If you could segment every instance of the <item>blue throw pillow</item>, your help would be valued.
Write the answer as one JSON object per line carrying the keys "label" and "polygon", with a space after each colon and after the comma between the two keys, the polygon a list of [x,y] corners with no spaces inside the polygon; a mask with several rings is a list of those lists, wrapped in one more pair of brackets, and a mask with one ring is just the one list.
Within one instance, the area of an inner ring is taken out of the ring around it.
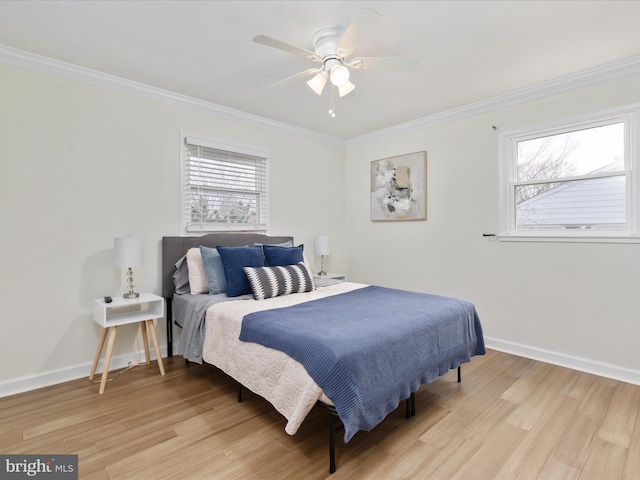
{"label": "blue throw pillow", "polygon": [[227,283],[224,268],[221,257],[217,249],[203,246],[199,246],[202,256],[209,287],[209,294],[212,295],[223,293],[225,293],[227,289]]}
{"label": "blue throw pillow", "polygon": [[264,266],[263,250],[260,246],[246,247],[228,247],[218,246],[217,249],[221,257],[224,269],[227,286],[227,297],[234,297],[252,293],[251,285],[243,270],[244,267],[260,267]]}
{"label": "blue throw pillow", "polygon": [[301,262],[304,262],[303,251],[303,246],[302,244],[296,247],[286,247],[270,245],[262,245],[267,266],[282,266],[295,265]]}

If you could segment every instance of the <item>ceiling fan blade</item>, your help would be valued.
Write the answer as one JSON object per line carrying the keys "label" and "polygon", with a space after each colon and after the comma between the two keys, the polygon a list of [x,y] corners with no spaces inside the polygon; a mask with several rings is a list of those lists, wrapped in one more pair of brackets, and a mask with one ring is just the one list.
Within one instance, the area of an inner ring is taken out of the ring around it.
{"label": "ceiling fan blade", "polygon": [[405,70],[414,70],[417,66],[419,60],[415,58],[395,57],[358,57],[345,64],[352,69],[382,69]]}
{"label": "ceiling fan blade", "polygon": [[357,15],[345,31],[337,45],[337,51],[340,56],[346,57],[354,51],[360,41],[366,37],[374,31],[378,25],[382,17],[380,13],[364,7]]}
{"label": "ceiling fan blade", "polygon": [[321,59],[318,55],[311,51],[298,47],[289,44],[265,35],[258,35],[253,38],[254,42],[285,51],[292,54],[305,57],[310,59],[314,61],[321,61]]}
{"label": "ceiling fan blade", "polygon": [[322,71],[322,67],[318,68],[313,68],[300,72],[296,74],[283,79],[270,85],[270,87],[279,86],[286,84],[292,83],[297,80],[301,78],[307,78],[317,74]]}

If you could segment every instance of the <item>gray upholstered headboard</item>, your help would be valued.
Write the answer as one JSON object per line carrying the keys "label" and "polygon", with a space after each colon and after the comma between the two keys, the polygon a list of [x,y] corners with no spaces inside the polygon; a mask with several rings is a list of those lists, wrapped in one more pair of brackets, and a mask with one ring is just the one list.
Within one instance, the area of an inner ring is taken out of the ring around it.
{"label": "gray upholstered headboard", "polygon": [[290,236],[269,236],[261,234],[251,233],[215,233],[202,236],[192,237],[162,237],[162,296],[168,299],[172,298],[174,290],[174,286],[172,278],[175,268],[175,263],[186,253],[189,248],[198,247],[201,245],[213,248],[219,246],[243,246],[252,245],[255,243],[272,244],[281,243],[294,239]]}

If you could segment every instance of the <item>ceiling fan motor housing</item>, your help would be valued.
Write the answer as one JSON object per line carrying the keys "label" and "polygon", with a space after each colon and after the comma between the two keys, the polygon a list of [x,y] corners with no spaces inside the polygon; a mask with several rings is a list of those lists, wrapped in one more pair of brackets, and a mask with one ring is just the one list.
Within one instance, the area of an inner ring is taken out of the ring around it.
{"label": "ceiling fan motor housing", "polygon": [[337,50],[337,46],[345,31],[344,27],[328,27],[320,30],[313,35],[312,42],[314,47],[314,51],[322,60],[327,70],[330,70],[332,67],[341,63],[344,55],[340,56]]}

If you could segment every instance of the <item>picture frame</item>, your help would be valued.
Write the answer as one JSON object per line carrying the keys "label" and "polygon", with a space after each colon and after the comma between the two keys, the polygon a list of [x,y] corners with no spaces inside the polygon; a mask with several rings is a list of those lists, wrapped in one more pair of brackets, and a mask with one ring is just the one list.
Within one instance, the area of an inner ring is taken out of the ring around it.
{"label": "picture frame", "polygon": [[370,201],[371,221],[414,221],[427,219],[427,151],[420,151],[371,161],[371,178]]}

